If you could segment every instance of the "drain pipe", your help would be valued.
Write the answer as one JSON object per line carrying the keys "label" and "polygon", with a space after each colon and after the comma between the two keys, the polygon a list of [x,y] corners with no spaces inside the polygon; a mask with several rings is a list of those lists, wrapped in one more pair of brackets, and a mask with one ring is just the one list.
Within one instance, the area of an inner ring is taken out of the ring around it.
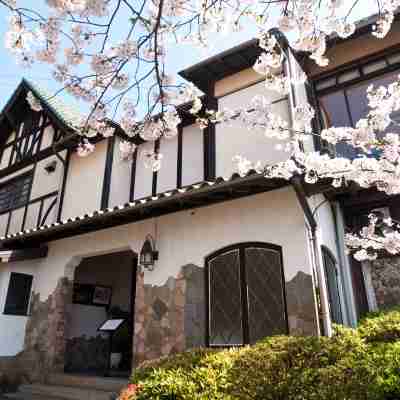
{"label": "drain pipe", "polygon": [[321,305],[321,314],[324,334],[329,337],[333,335],[332,326],[330,317],[328,296],[326,284],[325,274],[323,266],[323,259],[320,244],[319,246],[318,229],[317,223],[308,203],[302,183],[301,176],[294,176],[291,180],[299,202],[303,210],[307,223],[313,257],[312,261],[315,267],[314,270],[316,271],[319,291],[319,297]]}

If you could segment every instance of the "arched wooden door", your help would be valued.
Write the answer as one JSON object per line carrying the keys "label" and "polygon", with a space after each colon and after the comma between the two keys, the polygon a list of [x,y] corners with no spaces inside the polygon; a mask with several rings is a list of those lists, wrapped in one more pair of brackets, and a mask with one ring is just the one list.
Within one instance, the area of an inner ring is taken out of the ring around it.
{"label": "arched wooden door", "polygon": [[256,342],[264,337],[288,332],[285,291],[281,247],[274,245],[256,242],[257,243],[243,243],[224,248],[212,254],[206,259],[207,289],[207,341],[210,346],[233,346]]}

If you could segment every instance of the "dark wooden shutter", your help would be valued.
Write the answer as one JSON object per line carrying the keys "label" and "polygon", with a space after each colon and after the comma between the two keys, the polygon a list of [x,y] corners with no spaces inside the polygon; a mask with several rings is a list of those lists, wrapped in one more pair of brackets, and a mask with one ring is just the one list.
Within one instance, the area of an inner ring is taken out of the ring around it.
{"label": "dark wooden shutter", "polygon": [[16,273],[12,272],[10,277],[9,285],[4,310],[4,314],[17,315],[27,315],[32,284],[33,276],[28,274]]}

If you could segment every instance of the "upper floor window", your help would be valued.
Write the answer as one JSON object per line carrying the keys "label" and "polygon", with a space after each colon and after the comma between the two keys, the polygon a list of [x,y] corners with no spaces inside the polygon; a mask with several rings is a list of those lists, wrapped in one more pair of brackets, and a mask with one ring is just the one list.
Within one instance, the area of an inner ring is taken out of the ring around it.
{"label": "upper floor window", "polygon": [[27,274],[17,273],[11,272],[8,290],[4,310],[4,314],[15,315],[27,315],[28,311],[31,290],[33,277]]}
{"label": "upper floor window", "polygon": [[23,176],[15,178],[5,183],[0,185],[0,213],[13,209],[24,206],[28,202],[30,190],[32,182],[32,173],[24,174]]}
{"label": "upper floor window", "polygon": [[[316,89],[318,93],[320,113],[324,127],[337,127],[346,126],[355,127],[358,121],[366,116],[369,111],[367,95],[366,91],[370,85],[374,85],[374,87],[387,86],[397,80],[398,76],[398,70],[393,72],[394,66],[394,61],[400,61],[390,56],[354,68],[327,78],[316,83]],[[361,149],[357,149],[345,143],[339,143],[336,147],[336,154],[343,157],[354,158],[362,153]],[[392,124],[386,131],[396,133],[400,133],[400,127]],[[400,121],[400,113],[396,113],[390,117],[396,121]]]}
{"label": "upper floor window", "polygon": [[282,260],[280,247],[261,243],[245,243],[220,250],[206,259],[208,296],[208,345],[213,346],[232,346],[253,343],[267,336],[284,333],[288,331],[287,324]]}

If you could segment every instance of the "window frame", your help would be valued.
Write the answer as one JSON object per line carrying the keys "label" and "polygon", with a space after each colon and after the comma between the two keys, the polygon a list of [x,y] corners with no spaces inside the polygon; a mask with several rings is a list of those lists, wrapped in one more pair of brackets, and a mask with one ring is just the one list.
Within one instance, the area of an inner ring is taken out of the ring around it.
{"label": "window frame", "polygon": [[[249,309],[249,305],[247,291],[247,278],[246,271],[245,250],[248,248],[260,248],[277,251],[279,255],[282,284],[283,300],[283,306],[285,325],[285,333],[289,334],[289,324],[287,306],[287,297],[282,248],[281,246],[265,242],[259,242],[243,242],[226,246],[212,253],[205,258],[204,271],[205,269],[205,307],[206,337],[205,343],[207,347],[214,348],[224,348],[241,347],[250,344]],[[209,262],[219,256],[234,250],[238,250],[239,254],[240,293],[241,297],[242,319],[242,328],[243,344],[233,345],[219,345],[211,344],[210,339],[210,305],[211,301],[210,294],[210,273]]]}
{"label": "window frame", "polygon": [[26,201],[20,204],[15,202],[15,200],[17,197],[14,192],[11,197],[13,197],[12,201],[10,206],[2,210],[0,207],[0,215],[4,214],[17,209],[24,207],[29,203],[30,199],[31,192],[33,184],[33,168],[32,170],[14,177],[6,181],[0,183],[0,191],[5,187],[10,185],[14,185],[17,181],[24,180],[27,178],[30,178],[29,186]]}
{"label": "window frame", "polygon": [[[24,316],[28,316],[29,314],[30,302],[32,293],[33,275],[25,273],[15,272],[11,272],[9,277],[7,293],[5,300],[3,311],[3,315]],[[18,312],[11,310],[9,310],[8,299],[11,293],[11,285],[13,277],[17,276],[24,277],[29,280],[28,286],[29,290],[25,293],[25,297],[24,310]]]}
{"label": "window frame", "polygon": [[[338,324],[344,325],[344,316],[343,301],[341,287],[342,287],[341,276],[339,269],[339,265],[337,260],[335,256],[329,248],[325,245],[321,245],[321,251],[323,260],[323,264],[325,275],[325,282],[328,294],[329,309],[330,317],[333,323]],[[334,268],[334,270],[336,277],[336,287],[335,289],[337,292],[339,308],[341,322],[334,320],[334,315],[332,298],[333,294],[330,290],[329,285],[329,280],[327,266],[327,261],[329,260]]]}
{"label": "window frame", "polygon": [[[400,54],[400,45],[396,45],[381,51],[350,62],[335,69],[335,70],[320,74],[312,78],[312,88],[315,95],[316,102],[315,106],[316,110],[316,116],[322,129],[326,128],[322,109],[320,103],[320,98],[324,96],[332,94],[336,92],[342,92],[346,100],[346,108],[348,108],[348,103],[346,91],[355,85],[362,84],[370,80],[381,77],[386,74],[391,73],[400,72],[400,62],[391,62],[389,58]],[[364,73],[364,68],[380,61],[386,62],[386,67],[369,73]],[[325,142],[321,141],[319,146],[321,151],[329,154],[336,153],[336,146],[329,145]],[[358,73],[359,77],[339,83],[339,77],[356,70]],[[322,89],[318,89],[318,84],[334,79],[335,83]],[[351,118],[351,112],[347,109],[348,116]]]}
{"label": "window frame", "polygon": [[[395,72],[400,69],[400,62],[389,62],[389,58],[394,55],[400,55],[400,44],[382,51],[367,56],[351,62],[332,71],[330,71],[312,78],[315,92],[318,98],[321,96],[345,89],[353,85],[362,83],[371,79],[376,78],[390,72]],[[362,69],[381,60],[386,62],[386,67],[377,70],[366,74]],[[360,75],[356,78],[345,81],[341,83],[338,82],[339,77],[356,69]],[[336,83],[328,87],[318,90],[318,84],[334,78],[336,79]]]}

